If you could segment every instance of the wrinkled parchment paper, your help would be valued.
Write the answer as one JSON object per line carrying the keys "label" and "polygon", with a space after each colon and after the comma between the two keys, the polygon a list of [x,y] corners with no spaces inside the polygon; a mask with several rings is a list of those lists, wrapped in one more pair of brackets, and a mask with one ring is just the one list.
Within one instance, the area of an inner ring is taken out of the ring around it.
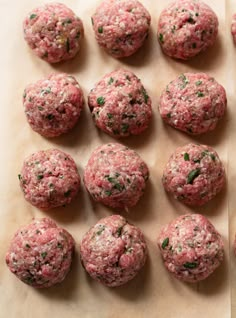
{"label": "wrinkled parchment paper", "polygon": [[[152,15],[151,33],[144,46],[133,57],[117,60],[107,55],[95,42],[90,19],[99,0],[61,0],[82,18],[85,29],[85,37],[81,51],[75,59],[52,66],[34,56],[23,40],[22,21],[26,14],[36,6],[47,1],[36,2],[28,0],[14,1],[0,0],[1,28],[1,88],[0,121],[1,137],[0,192],[1,198],[0,221],[0,318],[40,318],[44,317],[71,318],[77,317],[90,318],[145,318],[183,318],[187,317],[220,318],[236,317],[236,260],[233,256],[232,245],[236,228],[236,219],[234,215],[236,183],[235,150],[236,123],[234,110],[236,99],[234,86],[236,63],[236,49],[232,43],[229,27],[232,13],[236,8],[234,1],[205,0],[215,11],[219,18],[219,36],[214,47],[188,62],[175,61],[163,55],[156,38],[156,27],[159,14],[170,0],[141,0]],[[85,97],[96,82],[106,73],[120,67],[125,67],[140,77],[153,101],[153,118],[149,129],[141,136],[124,139],[120,141],[138,152],[149,165],[151,176],[145,194],[135,208],[123,213],[129,221],[143,229],[148,245],[149,257],[145,266],[138,276],[131,282],[121,287],[111,289],[103,286],[89,278],[79,262],[78,247],[84,233],[100,218],[116,212],[91,201],[83,186],[75,201],[69,206],[46,212],[36,209],[24,200],[19,186],[17,177],[25,157],[38,150],[50,148],[58,148],[72,155],[78,166],[81,175],[89,157],[94,148],[104,143],[116,141],[94,127],[90,113],[86,104],[77,126],[67,135],[53,139],[46,139],[32,131],[26,121],[22,105],[22,95],[24,86],[53,72],[66,72],[75,76],[83,88]],[[11,238],[18,227],[28,223],[34,217],[49,216],[72,233],[77,243],[76,253],[71,271],[63,283],[46,290],[36,290],[20,282],[5,266],[5,254]],[[222,235],[225,243],[225,261],[207,280],[194,285],[182,283],[171,276],[164,268],[156,242],[160,227],[186,211],[199,212],[207,216]],[[214,131],[199,137],[190,137],[163,124],[157,109],[160,94],[166,84],[181,73],[188,71],[203,71],[213,76],[226,87],[228,98],[228,109],[227,114]],[[161,182],[163,167],[171,154],[177,146],[182,146],[189,142],[196,142],[211,145],[217,150],[226,168],[228,184],[224,191],[208,204],[200,209],[189,208],[171,198],[164,192]]]}

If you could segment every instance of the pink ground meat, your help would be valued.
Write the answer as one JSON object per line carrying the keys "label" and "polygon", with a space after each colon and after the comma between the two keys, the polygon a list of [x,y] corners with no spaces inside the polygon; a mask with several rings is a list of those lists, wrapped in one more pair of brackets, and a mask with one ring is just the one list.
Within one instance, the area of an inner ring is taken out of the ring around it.
{"label": "pink ground meat", "polygon": [[159,108],[160,114],[163,120],[170,125],[175,128],[190,134],[196,135],[208,132],[213,130],[226,111],[227,101],[225,89],[214,78],[202,73],[185,73],[169,83],[161,95]]}
{"label": "pink ground meat", "polygon": [[6,255],[6,262],[11,272],[15,274],[20,280],[29,285],[36,288],[47,288],[63,281],[70,269],[75,243],[73,237],[64,229],[57,226],[55,222],[47,218],[40,219],[35,219],[29,224],[19,229],[15,234],[11,242]]}
{"label": "pink ground meat", "polygon": [[119,215],[113,215],[102,219],[95,224],[84,236],[80,248],[82,265],[91,277],[105,285],[111,287],[119,286],[125,284],[136,276],[145,263],[147,255],[147,246],[143,235],[140,229],[135,226],[128,223],[126,219]]}
{"label": "pink ground meat", "polygon": [[29,46],[34,52],[39,57],[50,63],[55,63],[73,58],[77,54],[80,49],[80,43],[84,33],[82,21],[74,14],[74,12],[62,3],[48,3],[34,9],[28,14],[23,23],[24,33],[24,37]]}
{"label": "pink ground meat", "polygon": [[151,17],[149,13],[139,1],[135,0],[104,0],[97,8],[91,19],[97,42],[102,47],[115,58],[119,58],[129,56],[136,52],[143,44],[148,35],[151,21]]}
{"label": "pink ground meat", "polygon": [[78,120],[84,103],[83,93],[78,83],[74,77],[63,73],[58,74],[52,74],[45,78],[29,85],[25,88],[23,96],[23,103],[26,116],[29,123],[33,130],[46,137],[55,137],[68,132],[68,131],[74,127]]}
{"label": "pink ground meat", "polygon": [[54,208],[60,206],[70,203],[77,194],[80,187],[80,177],[75,163],[71,156],[57,149],[48,149],[50,150],[40,151],[31,155],[25,159],[21,173],[18,175],[21,188],[24,194],[25,199],[33,205],[39,208],[46,209]]}
{"label": "pink ground meat", "polygon": [[204,51],[215,43],[218,32],[218,18],[211,8],[203,2],[190,0],[177,0],[177,1],[170,3],[161,13],[158,24],[158,39],[164,53],[171,57],[185,60],[191,58]]}
{"label": "pink ground meat", "polygon": [[231,28],[231,32],[233,39],[233,40],[236,45],[236,14],[234,14],[232,18]]}
{"label": "pink ground meat", "polygon": [[102,130],[112,136],[117,137],[125,137],[131,135],[136,135],[142,133],[147,128],[151,118],[152,111],[151,100],[141,82],[132,72],[122,69],[120,69],[105,75],[95,86],[91,91],[88,97],[88,102],[95,124]]}
{"label": "pink ground meat", "polygon": [[164,170],[162,180],[165,190],[169,192],[177,199],[188,205],[195,206],[200,206],[206,203],[213,198],[220,192],[225,184],[225,171],[222,163],[218,155],[214,149],[206,145],[189,144],[178,148],[171,156]]}
{"label": "pink ground meat", "polygon": [[134,151],[118,143],[110,143],[98,147],[92,154],[86,166],[84,173],[84,182],[87,189],[90,194],[95,201],[102,203],[113,208],[126,209],[135,205],[138,201],[144,192],[149,175],[149,171],[147,166],[140,156]]}
{"label": "pink ground meat", "polygon": [[183,281],[193,283],[206,279],[221,263],[224,256],[224,244],[221,236],[207,218],[198,214],[187,214],[179,217],[163,227],[158,238],[158,245],[162,255],[165,266],[175,277]]}

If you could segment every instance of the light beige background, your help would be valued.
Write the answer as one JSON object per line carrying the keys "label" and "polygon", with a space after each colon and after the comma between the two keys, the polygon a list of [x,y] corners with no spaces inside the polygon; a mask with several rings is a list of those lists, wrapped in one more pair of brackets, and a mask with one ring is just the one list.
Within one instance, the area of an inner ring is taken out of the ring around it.
{"label": "light beige background", "polygon": [[[216,11],[220,22],[218,39],[214,47],[188,62],[175,61],[163,55],[156,38],[157,19],[161,11],[170,0],[141,0],[152,15],[151,33],[143,48],[132,57],[121,60],[116,60],[104,53],[96,44],[92,30],[90,19],[99,0],[75,0],[61,1],[69,6],[82,18],[85,29],[85,37],[81,51],[75,59],[52,67],[34,56],[23,40],[22,21],[26,14],[36,5],[47,2],[27,0],[15,1],[0,0],[1,27],[0,31],[1,47],[1,85],[0,124],[1,130],[0,147],[1,151],[0,180],[1,215],[0,230],[0,318],[46,318],[50,317],[65,318],[81,317],[86,318],[116,318],[120,317],[153,318],[180,318],[184,317],[219,318],[236,317],[231,314],[231,305],[236,313],[236,264],[232,251],[232,243],[236,222],[234,215],[236,183],[235,152],[236,121],[234,108],[236,96],[234,87],[236,56],[229,29],[232,11],[236,11],[236,5],[233,0],[204,0]],[[78,248],[82,235],[100,218],[116,212],[92,202],[83,187],[77,199],[68,207],[46,212],[41,211],[33,207],[25,201],[20,190],[17,177],[25,157],[35,151],[54,147],[62,149],[72,155],[78,166],[81,175],[92,150],[98,145],[115,140],[94,128],[87,104],[76,128],[66,136],[48,140],[33,132],[26,122],[22,105],[22,95],[25,85],[51,73],[63,71],[75,75],[82,87],[86,96],[97,80],[106,73],[121,66],[134,71],[142,81],[153,101],[153,117],[150,127],[143,135],[122,140],[124,144],[138,151],[150,168],[151,176],[144,196],[135,208],[131,209],[129,214],[123,213],[131,221],[143,230],[148,244],[149,258],[141,273],[130,283],[119,288],[109,289],[90,279],[85,273],[79,262]],[[30,221],[32,217],[49,216],[72,233],[77,243],[77,252],[71,271],[63,283],[47,290],[36,290],[20,282],[6,267],[4,257],[11,238],[18,227]],[[210,219],[223,236],[226,256],[222,266],[206,280],[195,285],[181,283],[169,275],[165,269],[156,246],[156,238],[161,226],[186,211],[201,212]],[[160,93],[167,83],[181,73],[187,71],[203,71],[212,75],[227,88],[228,100],[228,112],[215,131],[200,137],[190,137],[163,124],[157,110]],[[217,150],[225,166],[229,182],[227,188],[216,198],[204,207],[197,209],[191,209],[172,199],[164,193],[161,182],[162,171],[166,161],[177,146],[181,146],[191,141],[208,144]]]}

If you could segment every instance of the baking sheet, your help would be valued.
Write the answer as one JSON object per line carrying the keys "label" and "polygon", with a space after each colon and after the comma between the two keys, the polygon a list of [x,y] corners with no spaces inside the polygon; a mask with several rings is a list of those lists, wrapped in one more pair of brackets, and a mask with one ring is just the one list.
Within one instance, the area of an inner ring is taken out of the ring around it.
{"label": "baking sheet", "polygon": [[[236,221],[234,216],[236,179],[236,170],[234,166],[236,126],[234,127],[235,90],[234,86],[236,57],[229,30],[229,18],[232,11],[236,11],[236,5],[233,0],[204,0],[212,7],[219,17],[219,35],[215,46],[203,54],[187,62],[175,61],[163,55],[156,38],[156,27],[159,14],[169,1],[141,0],[152,15],[151,33],[145,45],[134,56],[120,60],[113,59],[97,46],[89,19],[99,1],[95,0],[62,1],[82,18],[85,29],[85,37],[81,51],[75,59],[58,65],[52,66],[34,56],[23,40],[22,23],[24,17],[35,6],[47,2],[25,0],[10,2],[6,0],[0,0],[1,24],[0,35],[2,44],[1,57],[1,95],[0,118],[1,122],[0,193],[2,206],[0,212],[0,317],[17,318],[66,317],[101,318],[158,317],[167,318],[202,317],[227,318],[232,316],[236,317],[236,264],[232,252],[232,243]],[[47,212],[41,211],[33,207],[25,201],[19,187],[17,176],[26,156],[41,149],[58,148],[71,154],[75,160],[81,174],[93,149],[98,145],[116,140],[95,129],[87,105],[84,110],[76,128],[68,135],[49,140],[42,137],[32,131],[26,122],[22,104],[22,95],[24,87],[29,83],[35,81],[52,72],[66,72],[75,75],[82,87],[86,96],[97,80],[106,73],[119,67],[125,67],[140,77],[153,101],[153,118],[149,129],[139,137],[131,137],[119,141],[139,152],[150,168],[151,177],[144,195],[136,207],[123,215],[143,230],[148,244],[149,258],[144,268],[134,280],[123,286],[113,289],[104,287],[87,276],[79,262],[78,246],[84,233],[100,218],[116,212],[113,210],[92,202],[83,187],[77,199],[70,206]],[[18,227],[29,222],[31,218],[49,216],[72,233],[77,243],[77,250],[71,271],[64,282],[47,290],[36,290],[22,283],[7,269],[4,259],[9,241]],[[225,244],[225,261],[207,280],[194,285],[182,283],[171,277],[165,269],[156,246],[156,238],[161,226],[186,211],[200,212],[207,216],[223,236]],[[157,110],[160,93],[167,83],[181,73],[188,71],[203,71],[210,74],[226,87],[229,102],[227,114],[219,124],[214,132],[198,137],[190,137],[163,124]],[[207,205],[198,209],[191,209],[167,196],[162,188],[161,177],[164,165],[175,148],[191,141],[208,144],[217,150],[225,166],[229,182],[225,190]]]}

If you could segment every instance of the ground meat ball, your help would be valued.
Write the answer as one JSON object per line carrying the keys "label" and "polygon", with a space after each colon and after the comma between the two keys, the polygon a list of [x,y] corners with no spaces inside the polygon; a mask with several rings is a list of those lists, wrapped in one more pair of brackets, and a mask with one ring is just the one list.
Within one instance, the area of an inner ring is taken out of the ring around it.
{"label": "ground meat ball", "polygon": [[75,243],[73,237],[64,229],[57,226],[55,222],[47,218],[43,218],[41,219],[35,219],[29,224],[19,229],[15,234],[11,242],[6,255],[6,263],[10,270],[23,282],[36,288],[45,288],[56,284],[62,282],[69,271],[71,266],[73,252]]}
{"label": "ground meat ball", "polygon": [[91,19],[97,42],[102,47],[110,54],[116,58],[119,58],[129,56],[136,52],[143,44],[148,35],[151,21],[151,17],[149,13],[139,1],[135,0],[105,0],[99,5]]}
{"label": "ground meat ball", "polygon": [[162,228],[161,232],[158,238],[158,243],[166,268],[177,278],[186,282],[198,282],[208,277],[219,266],[223,259],[224,255],[224,244],[221,236],[207,218],[198,214],[187,214],[179,217]]}
{"label": "ground meat ball", "polygon": [[213,130],[216,126],[218,122],[223,116],[226,109],[227,101],[225,89],[213,78],[203,73],[184,73],[168,84],[166,88],[161,95],[159,108],[160,114],[164,121],[173,127],[187,133],[195,135],[207,132]]}
{"label": "ground meat ball", "polygon": [[20,185],[23,191],[26,200],[38,208],[47,209],[53,208],[67,204],[69,204],[73,198],[77,195],[80,185],[80,177],[75,163],[71,156],[57,149],[48,149],[50,150],[40,151],[33,154],[25,159],[20,175],[18,175],[20,181]]}
{"label": "ground meat ball", "polygon": [[144,131],[148,126],[152,114],[151,101],[140,80],[132,72],[121,69],[120,70],[114,71],[106,75],[96,84],[94,89],[92,89],[88,97],[88,103],[96,125],[102,130],[112,136],[117,137],[125,137],[131,135],[137,135]]}
{"label": "ground meat ball", "polygon": [[84,103],[83,93],[76,79],[72,76],[63,73],[61,74],[52,74],[46,78],[38,81],[27,86],[23,95],[23,103],[27,119],[33,130],[46,137],[55,137],[68,132],[72,128],[74,127],[77,122]]}
{"label": "ground meat ball", "polygon": [[168,5],[161,13],[158,24],[158,39],[164,53],[171,57],[186,60],[204,51],[215,43],[218,32],[218,19],[216,15],[209,6],[202,2],[191,0],[178,0]]}
{"label": "ground meat ball", "polygon": [[136,276],[145,263],[147,255],[147,246],[143,235],[140,229],[135,226],[128,223],[126,219],[119,215],[113,215],[102,219],[95,224],[84,236],[80,247],[82,264],[91,277],[105,285],[111,287],[119,286],[125,284]]}
{"label": "ground meat ball", "polygon": [[165,190],[171,193],[177,199],[188,205],[194,206],[200,206],[206,203],[214,197],[215,197],[217,193],[221,191],[225,183],[225,171],[221,161],[220,160],[218,155],[214,149],[205,145],[188,144],[184,146],[177,148],[170,158],[164,170],[162,180]]}
{"label": "ground meat ball", "polygon": [[35,53],[39,57],[50,63],[55,63],[73,58],[78,52],[80,48],[80,42],[84,33],[82,21],[75,15],[73,11],[61,3],[49,3],[34,9],[28,14],[23,23],[24,33],[24,37],[29,46]]}
{"label": "ground meat ball", "polygon": [[231,32],[235,45],[236,43],[236,14],[234,14],[232,20],[231,28]]}
{"label": "ground meat ball", "polygon": [[84,182],[87,189],[90,194],[95,201],[100,202],[110,207],[117,208],[126,209],[135,205],[138,201],[144,192],[149,175],[149,171],[147,166],[145,163],[137,153],[129,148],[117,143],[110,143],[98,147],[92,154],[88,162],[84,172]]}

